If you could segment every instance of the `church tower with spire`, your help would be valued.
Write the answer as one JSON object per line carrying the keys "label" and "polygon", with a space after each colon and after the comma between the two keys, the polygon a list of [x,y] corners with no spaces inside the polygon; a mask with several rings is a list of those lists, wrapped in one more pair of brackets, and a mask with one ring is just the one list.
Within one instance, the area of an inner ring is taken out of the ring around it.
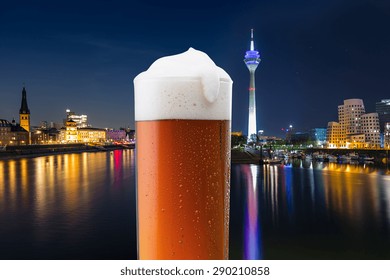
{"label": "church tower with spire", "polygon": [[20,107],[19,114],[19,118],[20,126],[26,130],[26,131],[30,132],[30,111],[27,104],[26,90],[25,87],[23,87],[22,94],[21,109]]}

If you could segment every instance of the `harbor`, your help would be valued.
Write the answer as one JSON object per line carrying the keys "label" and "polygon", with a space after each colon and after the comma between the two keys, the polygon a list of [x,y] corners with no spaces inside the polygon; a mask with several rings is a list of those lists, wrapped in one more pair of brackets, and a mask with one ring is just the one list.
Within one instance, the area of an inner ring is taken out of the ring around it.
{"label": "harbor", "polygon": [[387,167],[390,159],[389,151],[381,149],[376,150],[360,149],[315,149],[311,148],[309,149],[293,150],[281,149],[277,150],[257,148],[257,149],[246,147],[244,148],[232,149],[232,163],[263,164],[283,164],[295,159],[307,161],[326,162],[330,162],[342,164],[373,164],[384,167]]}

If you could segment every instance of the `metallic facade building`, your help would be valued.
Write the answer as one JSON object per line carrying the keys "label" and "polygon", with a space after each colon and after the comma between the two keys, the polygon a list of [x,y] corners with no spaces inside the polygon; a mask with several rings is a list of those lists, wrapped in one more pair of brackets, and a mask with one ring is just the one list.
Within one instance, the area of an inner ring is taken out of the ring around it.
{"label": "metallic facade building", "polygon": [[390,99],[383,99],[379,102],[376,102],[376,112],[378,113],[380,125],[380,130],[383,131],[386,129],[385,125],[386,123],[390,123]]}
{"label": "metallic facade building", "polygon": [[390,149],[390,122],[386,122],[388,123],[385,123],[384,128],[384,148],[386,149]]}
{"label": "metallic facade building", "polygon": [[321,145],[325,143],[326,142],[327,134],[327,128],[314,128],[309,131],[309,139],[310,141],[314,141],[316,145]]}
{"label": "metallic facade building", "polygon": [[249,97],[249,109],[248,132],[248,141],[256,141],[257,132],[256,115],[255,89],[255,72],[261,60],[260,57],[259,52],[255,50],[254,45],[253,32],[253,28],[251,31],[251,38],[250,49],[246,53],[244,61],[250,73]]}

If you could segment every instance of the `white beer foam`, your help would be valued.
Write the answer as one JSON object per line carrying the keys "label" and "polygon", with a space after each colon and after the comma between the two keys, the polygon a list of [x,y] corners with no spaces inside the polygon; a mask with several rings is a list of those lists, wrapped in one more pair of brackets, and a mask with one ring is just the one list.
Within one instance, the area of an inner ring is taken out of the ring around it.
{"label": "white beer foam", "polygon": [[164,57],[157,60],[151,65],[147,71],[141,73],[134,79],[135,99],[135,121],[148,120],[175,119],[230,120],[231,120],[231,101],[232,81],[228,74],[222,69],[216,66],[214,62],[203,52],[191,48],[183,53],[176,55]]}

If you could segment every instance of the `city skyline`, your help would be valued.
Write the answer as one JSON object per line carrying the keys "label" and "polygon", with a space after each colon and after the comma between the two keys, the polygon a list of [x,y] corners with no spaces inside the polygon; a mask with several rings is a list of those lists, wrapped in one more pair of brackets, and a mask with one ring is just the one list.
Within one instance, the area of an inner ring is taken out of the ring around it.
{"label": "city skyline", "polygon": [[12,120],[17,119],[22,86],[26,85],[32,126],[44,121],[61,121],[67,108],[88,114],[93,125],[101,127],[134,126],[133,95],[133,78],[148,67],[157,58],[182,52],[191,47],[204,51],[220,66],[228,72],[233,80],[233,111],[232,130],[245,132],[248,125],[248,75],[242,58],[248,48],[248,33],[252,27],[255,31],[254,40],[262,58],[262,66],[257,72],[257,120],[267,135],[283,135],[282,129],[292,123],[297,129],[305,130],[315,127],[326,127],[328,121],[337,120],[337,111],[333,110],[346,98],[364,98],[367,111],[374,112],[376,102],[389,97],[390,82],[387,78],[388,73],[390,39],[386,35],[386,28],[390,23],[390,4],[384,1],[342,1],[321,1],[314,3],[304,1],[268,3],[264,1],[250,1],[234,4],[218,1],[204,5],[200,2],[195,6],[184,3],[160,3],[152,1],[132,4],[120,1],[114,5],[101,1],[79,3],[74,1],[54,3],[42,1],[37,4],[4,4],[0,13],[0,34],[4,39],[0,44],[0,118]]}

